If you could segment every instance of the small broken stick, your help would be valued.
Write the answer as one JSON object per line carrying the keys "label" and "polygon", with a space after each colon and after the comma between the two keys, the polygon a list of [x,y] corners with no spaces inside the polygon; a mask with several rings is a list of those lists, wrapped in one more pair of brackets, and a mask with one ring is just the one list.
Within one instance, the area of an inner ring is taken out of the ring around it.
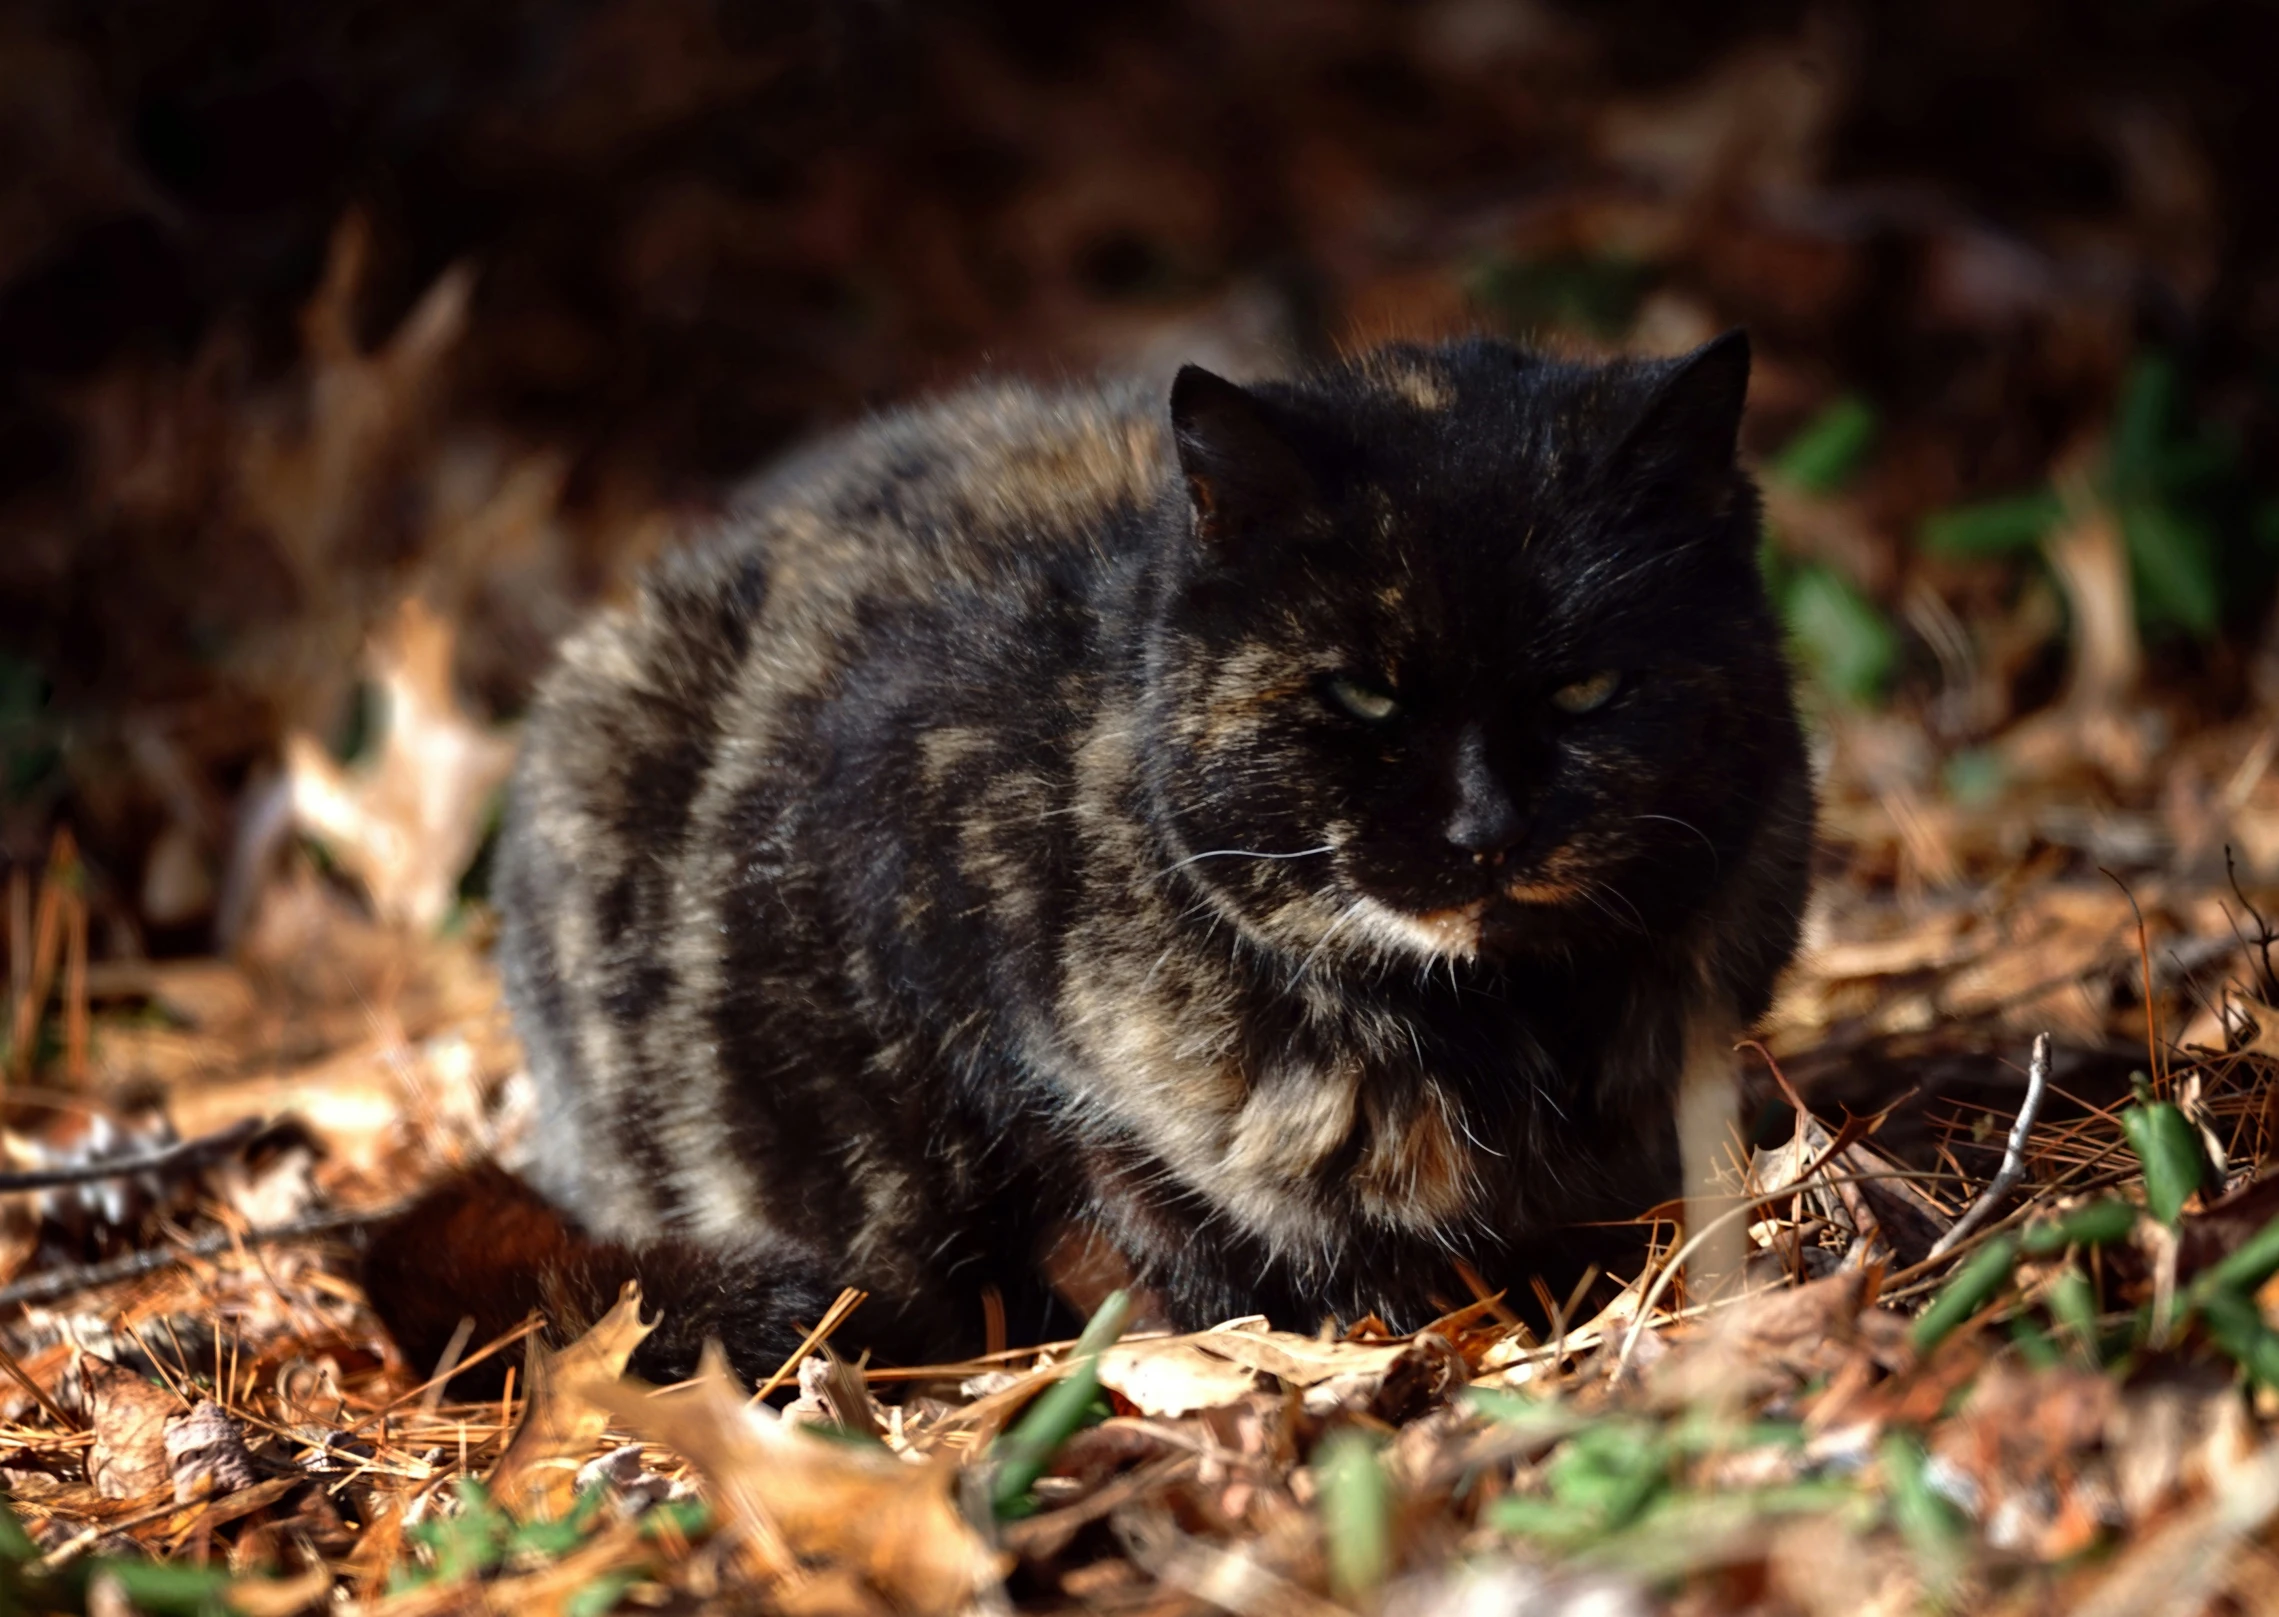
{"label": "small broken stick", "polygon": [[1925,1261],[1936,1259],[1951,1250],[1980,1225],[2021,1179],[2025,1165],[2024,1151],[2047,1087],[2051,1061],[2050,1035],[2045,1030],[2035,1038],[2030,1059],[2027,1092],[2006,1143],[2005,1156],[1993,1180],[1960,1218],[1934,1243]]}
{"label": "small broken stick", "polygon": [[214,1132],[152,1151],[60,1166],[0,1173],[0,1194],[31,1191],[197,1167],[227,1158],[259,1134],[266,1124],[259,1118],[245,1118]]}

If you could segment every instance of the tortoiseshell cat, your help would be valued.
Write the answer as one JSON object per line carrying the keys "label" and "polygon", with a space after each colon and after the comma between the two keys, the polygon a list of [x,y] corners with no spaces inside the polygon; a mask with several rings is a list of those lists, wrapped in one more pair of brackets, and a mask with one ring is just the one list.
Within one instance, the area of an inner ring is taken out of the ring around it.
{"label": "tortoiseshell cat", "polygon": [[[716,533],[569,641],[532,714],[499,867],[505,977],[542,1100],[530,1180],[584,1235],[582,1278],[637,1267],[668,1315],[647,1367],[669,1372],[717,1334],[745,1370],[770,1370],[843,1283],[873,1293],[847,1334],[906,1353],[944,1352],[977,1333],[983,1285],[1041,1307],[1046,1248],[1077,1233],[1103,1243],[1180,1324],[1262,1310],[1295,1327],[1369,1312],[1413,1326],[1461,1291],[1452,1258],[1495,1274],[1501,1252],[1565,1223],[1637,1211],[1674,1183],[1673,1099],[1687,1061],[1725,1061],[1795,947],[1813,809],[1781,637],[1757,574],[1758,502],[1734,455],[1749,353],[1737,332],[1674,362],[1565,363],[1491,340],[1387,348],[1290,381],[1242,388],[1190,366],[1169,393],[986,386],[830,439],[769,478]],[[464,1288],[519,1305],[539,1293],[497,1254]]]}

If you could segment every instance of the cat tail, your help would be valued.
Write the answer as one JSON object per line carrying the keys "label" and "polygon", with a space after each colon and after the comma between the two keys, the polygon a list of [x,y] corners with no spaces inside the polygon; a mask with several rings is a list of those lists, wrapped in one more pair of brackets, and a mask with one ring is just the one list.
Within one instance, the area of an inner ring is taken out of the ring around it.
{"label": "cat tail", "polygon": [[[736,1373],[751,1383],[773,1374],[839,1293],[819,1265],[783,1257],[740,1261],[673,1244],[635,1248],[591,1238],[520,1178],[488,1162],[454,1173],[371,1233],[360,1275],[367,1297],[416,1374],[436,1372],[456,1341],[455,1362],[516,1331],[534,1312],[546,1320],[536,1339],[556,1349],[575,1339],[614,1304],[628,1279],[641,1284],[644,1316],[657,1324],[633,1355],[630,1373],[663,1385],[691,1375],[706,1340],[720,1340]],[[455,1399],[498,1397],[509,1367],[523,1365],[529,1335],[451,1375],[445,1391]]]}

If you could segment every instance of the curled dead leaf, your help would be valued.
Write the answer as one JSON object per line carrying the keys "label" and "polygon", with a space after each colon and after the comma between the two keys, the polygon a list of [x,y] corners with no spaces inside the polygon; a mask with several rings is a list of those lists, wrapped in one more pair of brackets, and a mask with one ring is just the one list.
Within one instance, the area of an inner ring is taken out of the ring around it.
{"label": "curled dead leaf", "polygon": [[87,1460],[88,1477],[98,1494],[107,1498],[134,1498],[169,1485],[173,1474],[165,1440],[167,1423],[182,1413],[181,1401],[163,1388],[106,1359],[83,1353],[79,1359],[79,1370],[89,1425],[95,1438]]}
{"label": "curled dead leaf", "polygon": [[593,1391],[593,1400],[627,1427],[676,1450],[697,1466],[726,1528],[742,1536],[748,1562],[757,1573],[783,1582],[785,1603],[804,1607],[798,1591],[815,1579],[829,1585],[849,1575],[878,1600],[913,1617],[949,1617],[997,1582],[1007,1563],[961,1515],[952,1496],[955,1472],[942,1464],[907,1464],[883,1450],[826,1439],[786,1425],[765,1407],[750,1407],[718,1351],[708,1350],[694,1382],[662,1393],[625,1380]]}
{"label": "curled dead leaf", "polygon": [[573,1495],[577,1467],[609,1424],[609,1409],[595,1400],[595,1394],[618,1383],[634,1350],[655,1326],[642,1322],[640,1286],[629,1280],[611,1310],[574,1343],[556,1353],[531,1354],[526,1413],[489,1481],[495,1495],[511,1508],[558,1515]]}
{"label": "curled dead leaf", "polygon": [[1099,1363],[1099,1380],[1147,1416],[1173,1417],[1234,1402],[1256,1387],[1256,1370],[1209,1351],[1187,1337],[1126,1339],[1102,1354]]}
{"label": "curled dead leaf", "polygon": [[1187,1339],[1214,1356],[1273,1376],[1300,1389],[1341,1375],[1382,1376],[1407,1350],[1405,1343],[1361,1343],[1318,1339],[1286,1332],[1219,1329],[1201,1333]]}
{"label": "curled dead leaf", "polygon": [[300,732],[286,737],[286,821],[316,838],[363,884],[380,916],[424,932],[438,925],[450,907],[458,882],[477,852],[490,803],[512,767],[513,744],[480,724],[462,706],[452,684],[453,633],[451,625],[413,598],[375,640],[367,660],[384,708],[384,732],[377,755],[367,764],[344,770],[314,738]]}
{"label": "curled dead leaf", "polygon": [[162,1443],[171,1470],[175,1497],[181,1503],[249,1488],[262,1480],[245,1445],[242,1426],[223,1407],[210,1400],[201,1400],[190,1413],[167,1422]]}

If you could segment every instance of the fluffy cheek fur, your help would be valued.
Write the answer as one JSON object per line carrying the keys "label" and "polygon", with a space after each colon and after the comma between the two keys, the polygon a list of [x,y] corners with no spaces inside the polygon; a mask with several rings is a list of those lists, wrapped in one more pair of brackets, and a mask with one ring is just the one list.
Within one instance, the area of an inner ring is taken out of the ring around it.
{"label": "fluffy cheek fur", "polygon": [[1349,830],[1334,783],[1326,777],[1306,729],[1320,671],[1304,654],[1253,639],[1212,654],[1186,646],[1157,673],[1142,756],[1160,825],[1172,841],[1170,868],[1260,940],[1284,947],[1309,943],[1333,917],[1338,904],[1334,872],[1343,835]]}

